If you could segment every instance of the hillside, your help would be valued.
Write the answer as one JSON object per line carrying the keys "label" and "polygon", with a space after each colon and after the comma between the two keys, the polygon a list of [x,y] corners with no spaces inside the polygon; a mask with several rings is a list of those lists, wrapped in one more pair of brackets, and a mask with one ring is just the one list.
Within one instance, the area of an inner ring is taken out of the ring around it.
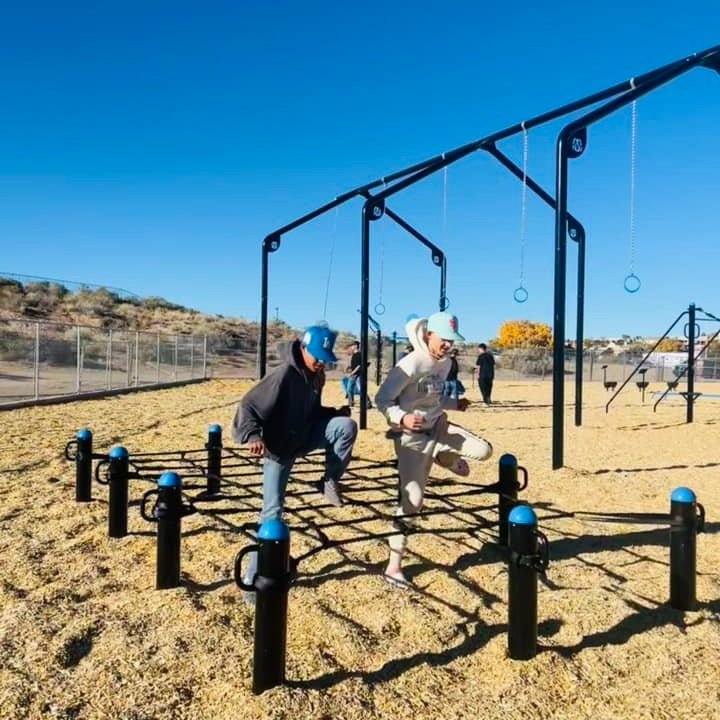
{"label": "hillside", "polygon": [[[123,297],[104,288],[93,289],[85,287],[73,292],[63,285],[52,282],[21,282],[0,276],[0,319],[21,319],[76,324],[104,329],[220,336],[232,338],[247,346],[256,344],[259,334],[259,324],[240,318],[230,318],[219,315],[209,315],[170,302],[158,297],[139,298]],[[268,328],[269,342],[276,342],[296,337],[299,331],[280,321],[272,321]]]}

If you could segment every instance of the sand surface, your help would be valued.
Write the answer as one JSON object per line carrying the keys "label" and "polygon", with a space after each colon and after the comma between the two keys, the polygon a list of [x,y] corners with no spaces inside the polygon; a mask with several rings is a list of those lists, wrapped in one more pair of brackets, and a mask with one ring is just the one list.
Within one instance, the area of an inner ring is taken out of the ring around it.
{"label": "sand surface", "polygon": [[[318,547],[318,525],[331,541],[365,539],[313,553],[299,564],[299,576],[289,595],[286,684],[256,696],[251,693],[254,613],[233,581],[234,555],[249,543],[240,526],[257,518],[261,470],[243,459],[225,460],[228,476],[221,501],[195,503],[199,511],[183,519],[181,587],[155,590],[155,526],[140,517],[138,501],[154,484],[155,466],[144,459],[139,478],[131,481],[128,536],[113,540],[107,534],[107,487],[94,484],[92,503],[75,503],[75,465],[62,457],[65,446],[79,428],[91,428],[97,454],[121,444],[140,460],[140,453],[199,450],[190,457],[202,462],[209,424],[222,424],[227,447],[233,445],[228,431],[236,403],[251,383],[219,380],[182,388],[0,413],[0,718],[222,719],[481,718],[625,719],[720,718],[720,399],[704,398],[695,405],[695,422],[688,425],[680,398],[665,402],[653,413],[651,397],[628,388],[605,413],[606,394],[600,383],[586,385],[583,427],[573,427],[570,384],[567,389],[565,468],[551,471],[551,383],[498,382],[490,408],[479,404],[451,417],[492,441],[496,454],[462,481],[439,467],[433,469],[422,531],[410,537],[407,573],[418,590],[397,591],[381,579],[387,552],[384,540],[367,536],[385,533],[396,489],[392,447],[378,412],[370,410],[368,430],[361,431],[345,486],[348,504],[340,509],[327,506],[309,483],[322,472],[317,462],[300,463],[289,490],[288,515],[295,558]],[[550,547],[550,567],[539,583],[539,646],[536,658],[523,662],[507,658],[508,578],[505,553],[495,545],[497,495],[466,492],[496,481],[501,454],[513,453],[530,476],[522,497],[534,507]],[[690,486],[706,510],[706,531],[697,538],[697,610],[685,612],[669,607],[669,526],[603,521],[586,513],[668,513],[673,488]],[[177,465],[192,498],[204,480],[187,460]],[[342,404],[338,382],[326,390],[326,404]]]}

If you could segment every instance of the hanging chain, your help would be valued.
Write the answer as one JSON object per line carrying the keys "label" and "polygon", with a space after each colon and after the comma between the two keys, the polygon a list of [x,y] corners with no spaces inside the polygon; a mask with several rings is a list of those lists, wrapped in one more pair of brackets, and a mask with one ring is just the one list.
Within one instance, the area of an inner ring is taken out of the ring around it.
{"label": "hanging chain", "polygon": [[635,206],[636,202],[635,198],[636,190],[636,162],[637,140],[637,99],[632,102],[631,131],[631,157],[630,180],[630,275],[634,274],[635,248]]}
{"label": "hanging chain", "polygon": [[333,261],[336,241],[337,233],[337,225],[339,209],[337,206],[333,217],[332,236],[332,240],[329,257],[329,262],[323,311],[322,319],[327,321],[327,309],[330,284],[332,273]]}
{"label": "hanging chain", "polygon": [[527,205],[527,183],[528,151],[529,143],[528,132],[523,125],[523,146],[522,167],[523,175],[522,180],[521,203],[520,228],[520,271],[519,286],[523,288],[524,278],[525,250],[527,232],[526,229]]}

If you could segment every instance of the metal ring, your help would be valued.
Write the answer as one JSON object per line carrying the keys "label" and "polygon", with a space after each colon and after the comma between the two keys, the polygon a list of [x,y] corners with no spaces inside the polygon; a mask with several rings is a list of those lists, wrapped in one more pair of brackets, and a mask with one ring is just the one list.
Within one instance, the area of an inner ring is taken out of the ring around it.
{"label": "metal ring", "polygon": [[449,309],[450,303],[449,299],[446,295],[441,298],[441,303],[442,307],[441,308],[442,311]]}
{"label": "metal ring", "polygon": [[639,290],[641,286],[641,282],[638,276],[631,272],[631,273],[626,276],[624,282],[624,288],[626,292],[631,293],[635,293]]}
{"label": "metal ring", "polygon": [[384,314],[386,310],[386,306],[381,302],[380,302],[375,305],[375,306],[374,310],[376,314],[380,315]]}
{"label": "metal ring", "polygon": [[514,290],[513,296],[514,300],[518,303],[523,303],[527,301],[529,293],[522,285]]}

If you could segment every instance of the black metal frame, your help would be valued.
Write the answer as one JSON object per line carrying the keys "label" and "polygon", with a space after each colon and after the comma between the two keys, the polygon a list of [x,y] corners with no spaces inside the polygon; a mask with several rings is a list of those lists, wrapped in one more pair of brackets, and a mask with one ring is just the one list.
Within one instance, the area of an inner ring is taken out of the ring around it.
{"label": "black metal frame", "polygon": [[[350,191],[338,197],[334,200],[308,213],[267,235],[262,242],[261,279],[261,312],[258,363],[258,376],[264,378],[267,368],[268,287],[269,283],[269,254],[276,251],[280,248],[282,236],[355,197],[373,198],[370,189],[391,180],[394,176],[389,176]],[[447,277],[447,261],[445,253],[415,228],[389,208],[385,207],[383,212],[397,224],[431,251],[431,259],[434,265],[440,268],[440,286],[439,306],[442,311],[447,307],[446,285]],[[364,393],[361,398],[362,402],[367,402]],[[365,376],[363,382],[367,381]]]}
{"label": "black metal frame", "polygon": [[[720,72],[720,46],[714,46],[593,94],[396,172],[347,193],[266,237],[263,243],[263,277],[260,364],[262,375],[265,369],[267,333],[267,253],[278,249],[281,235],[303,224],[353,197],[362,196],[366,198],[361,215],[361,376],[360,429],[367,427],[367,380],[369,293],[370,225],[387,213],[392,218],[386,206],[387,199],[478,150],[486,150],[517,176],[519,170],[494,147],[497,142],[605,100],[609,102],[565,126],[558,136],[556,156],[556,193],[555,200],[527,177],[527,186],[556,210],[555,236],[553,346],[553,405],[552,468],[557,469],[564,465],[564,372],[567,235],[579,242],[576,353],[576,396],[575,423],[581,425],[582,372],[583,368],[585,240],[585,229],[570,214],[567,207],[568,161],[585,151],[588,126],[694,68],[701,66]],[[444,292],[441,288],[440,309],[447,307]],[[374,196],[368,191],[382,186]]]}
{"label": "black metal frame", "polygon": [[[634,101],[696,67],[703,66],[720,72],[720,45],[687,57],[627,81],[615,95],[620,95],[609,102],[565,126],[558,135],[556,155],[556,202],[554,310],[553,341],[553,412],[552,469],[558,469],[564,465],[564,354],[567,244],[565,233],[568,218],[567,205],[569,159],[579,156],[585,150],[588,127]],[[582,360],[576,367],[576,382],[582,380]]]}

